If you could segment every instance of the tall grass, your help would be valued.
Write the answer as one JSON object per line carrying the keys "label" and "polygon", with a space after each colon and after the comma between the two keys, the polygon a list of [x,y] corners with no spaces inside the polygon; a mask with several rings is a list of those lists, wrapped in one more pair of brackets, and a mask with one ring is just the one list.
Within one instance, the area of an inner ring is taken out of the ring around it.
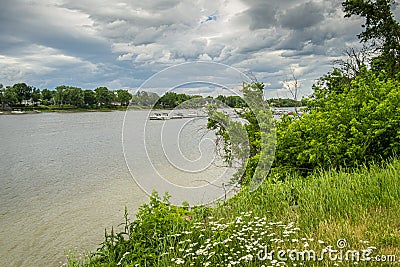
{"label": "tall grass", "polygon": [[271,219],[293,219],[293,216],[300,217],[310,228],[314,228],[320,221],[335,218],[350,219],[355,220],[363,218],[362,210],[367,211],[373,208],[388,209],[398,206],[398,200],[400,200],[400,160],[395,160],[390,163],[382,167],[373,166],[369,168],[364,167],[348,172],[344,170],[338,171],[323,171],[317,172],[305,179],[301,177],[288,177],[284,182],[270,183],[263,183],[256,192],[251,192],[244,190],[228,203],[236,207],[234,213],[237,209],[246,211],[251,210],[261,214],[270,213]]}
{"label": "tall grass", "polygon": [[[94,266],[173,266],[177,265],[192,266],[283,266],[308,265],[313,266],[354,265],[354,261],[334,261],[326,260],[317,262],[281,261],[271,258],[263,260],[258,259],[257,255],[263,248],[274,249],[312,249],[320,251],[337,247],[337,241],[341,239],[346,240],[348,249],[357,250],[368,250],[375,255],[395,255],[400,262],[400,160],[394,160],[382,166],[362,167],[354,171],[338,170],[316,172],[306,179],[292,175],[284,181],[263,183],[254,193],[244,189],[233,198],[214,207],[177,208],[169,204],[166,197],[164,203],[155,193],[152,197],[150,203],[142,206],[135,221],[126,223],[125,232],[106,237],[104,245],[86,262],[79,265]],[[360,265],[372,266],[379,263],[356,261]],[[105,252],[105,248],[114,250],[111,257]],[[76,266],[76,262],[69,261],[69,266]]]}

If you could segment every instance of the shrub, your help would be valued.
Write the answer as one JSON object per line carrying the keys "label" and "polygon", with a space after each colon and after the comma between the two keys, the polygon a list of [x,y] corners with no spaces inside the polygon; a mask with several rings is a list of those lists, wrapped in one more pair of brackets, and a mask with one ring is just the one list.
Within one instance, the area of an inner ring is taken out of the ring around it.
{"label": "shrub", "polygon": [[348,88],[345,84],[335,83],[320,85],[314,87],[315,92],[308,104],[308,112],[301,118],[285,116],[278,122],[277,143],[275,166],[293,168],[300,170],[306,173],[319,167],[321,168],[354,167],[360,164],[376,162],[389,158],[397,154],[400,148],[400,85],[399,81],[388,79],[383,71],[378,77],[371,71],[364,70],[354,79]]}
{"label": "shrub", "polygon": [[102,245],[92,257],[91,263],[95,266],[115,266],[123,264],[123,266],[133,266],[138,263],[141,266],[157,266],[157,262],[160,254],[165,250],[165,243],[164,238],[169,234],[173,232],[179,232],[192,222],[187,219],[190,214],[189,208],[172,206],[169,201],[169,196],[167,193],[162,200],[155,191],[150,198],[150,202],[141,206],[137,214],[137,218],[132,223],[128,219],[127,211],[125,215],[124,231],[115,234],[113,228],[110,234],[105,233],[105,240]]}

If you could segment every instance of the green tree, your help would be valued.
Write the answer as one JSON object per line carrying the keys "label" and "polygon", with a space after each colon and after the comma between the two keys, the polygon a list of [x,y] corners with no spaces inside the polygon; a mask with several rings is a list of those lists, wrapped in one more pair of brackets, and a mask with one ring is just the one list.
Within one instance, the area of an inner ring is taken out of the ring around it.
{"label": "green tree", "polygon": [[117,92],[114,90],[109,90],[110,104],[111,104],[115,105],[113,104],[118,101],[117,96]]}
{"label": "green tree", "polygon": [[[263,97],[264,83],[253,82],[248,84],[244,83],[242,89],[245,106],[241,110],[235,111],[242,119],[246,121],[244,125],[239,121],[233,121],[228,116],[221,112],[217,111],[216,106],[212,105],[208,107],[209,118],[207,128],[214,130],[219,140],[223,140],[223,153],[226,161],[229,165],[235,162],[243,163],[232,179],[233,182],[237,182],[241,185],[248,185],[252,186],[256,185],[266,177],[273,160],[275,141],[275,130],[272,113],[268,108]],[[224,95],[218,99],[227,99]]]}
{"label": "green tree", "polygon": [[230,107],[235,108],[240,108],[246,106],[246,104],[242,97],[238,96],[230,96],[218,95],[215,99],[225,104]]}
{"label": "green tree", "polygon": [[160,97],[155,93],[143,91],[138,91],[132,98],[132,104],[141,106],[145,106],[150,107],[154,106],[159,99]]}
{"label": "green tree", "polygon": [[373,69],[378,73],[383,67],[393,78],[400,70],[400,24],[395,19],[392,10],[396,3],[394,0],[347,0],[342,3],[345,13],[345,17],[349,17],[356,15],[365,18],[365,24],[361,26],[365,29],[358,36],[361,42],[371,44],[372,48],[379,52],[381,54],[372,60]]}
{"label": "green tree", "polygon": [[177,106],[178,104],[178,97],[177,93],[173,92],[168,92],[161,96],[157,103],[157,106],[163,108],[173,108]]}
{"label": "green tree", "polygon": [[[364,67],[356,78],[351,81],[350,89],[345,85],[336,82],[333,76],[333,82],[327,86],[337,86],[341,88],[331,88],[329,94],[320,94],[326,90],[317,86],[313,87],[316,93],[310,99],[309,113],[304,114],[301,118],[284,116],[278,123],[278,144],[276,152],[275,166],[299,170],[305,174],[317,168],[355,167],[359,164],[367,164],[371,162],[389,158],[399,153],[400,149],[400,119],[398,103],[400,103],[400,83],[387,77],[385,71],[378,75]],[[327,75],[324,79],[330,79]]]}
{"label": "green tree", "polygon": [[268,99],[267,102],[270,105],[276,107],[290,107],[301,106],[303,105],[302,101],[296,101],[292,99],[288,98],[270,98],[272,99]]}
{"label": "green tree", "polygon": [[49,89],[43,89],[41,92],[41,99],[48,102],[49,101],[53,98],[54,94],[54,91],[50,91]]}
{"label": "green tree", "polygon": [[13,89],[16,94],[18,101],[21,105],[24,100],[28,100],[31,98],[32,88],[32,87],[27,85],[24,83],[17,83],[12,86]]}
{"label": "green tree", "polygon": [[120,102],[121,105],[128,105],[130,100],[132,99],[132,94],[131,94],[126,90],[119,89],[118,91],[117,89],[117,101]]}
{"label": "green tree", "polygon": [[84,94],[81,88],[69,86],[67,87],[66,88],[64,94],[66,103],[76,106],[82,106],[84,102]]}
{"label": "green tree", "polygon": [[2,109],[5,110],[7,105],[12,106],[18,103],[18,98],[16,93],[13,87],[9,87],[8,85],[5,89],[1,84],[0,89],[0,94],[2,106]]}
{"label": "green tree", "polygon": [[226,100],[227,101],[226,104],[230,107],[236,108],[240,108],[246,106],[246,104],[243,99],[239,96],[228,96]]}
{"label": "green tree", "polygon": [[199,96],[191,96],[186,94],[180,93],[182,94],[178,94],[174,92],[168,92],[163,95],[163,96],[159,98],[156,104],[156,107],[161,108],[174,108],[191,99],[195,98],[199,98]]}
{"label": "green tree", "polygon": [[312,97],[308,99],[307,106],[310,109],[321,109],[325,108],[325,103],[331,95],[341,94],[350,89],[351,80],[346,76],[345,77],[344,73],[340,70],[336,68],[331,72],[329,72],[319,79],[316,84],[312,88],[314,92],[313,93]]}
{"label": "green tree", "polygon": [[41,98],[41,94],[40,89],[36,88],[34,88],[32,89],[31,98],[33,103],[36,104],[37,104],[37,103],[40,99]]}
{"label": "green tree", "polygon": [[219,101],[225,104],[226,102],[226,96],[222,95],[218,95],[215,99],[218,101]]}
{"label": "green tree", "polygon": [[101,106],[110,106],[112,99],[113,101],[112,96],[110,92],[107,87],[99,87],[95,89],[97,103]]}
{"label": "green tree", "polygon": [[97,100],[96,99],[96,93],[94,91],[90,90],[84,90],[83,95],[84,93],[84,103],[87,105],[91,106],[95,104],[96,104]]}
{"label": "green tree", "polygon": [[55,88],[56,90],[54,95],[54,99],[57,105],[63,105],[65,102],[65,92],[67,88],[67,86],[61,85],[63,86],[58,86]]}

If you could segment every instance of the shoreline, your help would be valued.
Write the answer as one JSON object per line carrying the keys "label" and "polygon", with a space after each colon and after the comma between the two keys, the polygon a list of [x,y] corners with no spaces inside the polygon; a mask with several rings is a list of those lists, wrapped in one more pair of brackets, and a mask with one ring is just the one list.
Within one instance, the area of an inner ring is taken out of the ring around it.
{"label": "shoreline", "polygon": [[51,113],[70,113],[91,112],[110,112],[117,111],[138,110],[147,110],[150,108],[140,107],[127,107],[123,108],[118,108],[114,109],[110,108],[100,109],[52,109],[43,109],[23,110],[19,112],[7,111],[0,110],[0,115],[26,115],[30,114]]}
{"label": "shoreline", "polygon": [[[14,110],[14,112],[10,110],[0,110],[0,116],[3,115],[22,115],[46,113],[70,113],[93,112],[111,112],[116,111],[139,110],[151,110],[155,111],[168,110],[175,110],[173,109],[164,109],[154,108],[142,106],[127,106],[129,107],[119,108],[103,108],[95,109],[73,108],[68,108],[62,109],[64,108],[56,109],[40,109],[24,110],[20,110],[23,108],[18,108],[18,110]],[[287,107],[278,107],[278,109],[287,109]]]}

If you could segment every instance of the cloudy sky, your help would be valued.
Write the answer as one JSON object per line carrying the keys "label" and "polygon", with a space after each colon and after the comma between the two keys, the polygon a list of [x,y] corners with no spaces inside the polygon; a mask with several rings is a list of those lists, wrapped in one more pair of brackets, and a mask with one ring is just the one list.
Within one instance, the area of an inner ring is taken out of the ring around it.
{"label": "cloudy sky", "polygon": [[[36,87],[53,89],[59,85],[77,86],[86,89],[93,89],[99,86],[106,86],[110,89],[137,88],[147,79],[159,71],[180,63],[200,61],[210,61],[228,65],[246,73],[251,72],[258,80],[267,84],[268,96],[289,96],[282,88],[282,81],[287,80],[293,69],[301,85],[300,89],[303,95],[309,94],[311,85],[316,79],[331,69],[333,60],[343,55],[343,50],[357,45],[358,41],[355,36],[360,32],[362,20],[355,18],[345,19],[339,0],[195,0],[191,1],[163,0],[2,0],[0,11],[0,83],[7,86],[21,81]],[[398,7],[396,17],[400,17]]]}

